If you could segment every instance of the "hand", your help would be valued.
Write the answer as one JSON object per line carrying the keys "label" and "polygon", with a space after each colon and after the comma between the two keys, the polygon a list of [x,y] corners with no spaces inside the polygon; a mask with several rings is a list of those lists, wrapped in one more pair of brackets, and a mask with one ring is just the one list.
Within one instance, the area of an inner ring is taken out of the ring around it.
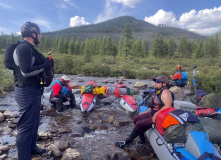
{"label": "hand", "polygon": [[50,61],[47,57],[46,60],[44,63],[44,69],[49,69],[54,66],[54,61],[51,57]]}
{"label": "hand", "polygon": [[156,112],[152,118],[152,122],[155,123],[156,123]]}

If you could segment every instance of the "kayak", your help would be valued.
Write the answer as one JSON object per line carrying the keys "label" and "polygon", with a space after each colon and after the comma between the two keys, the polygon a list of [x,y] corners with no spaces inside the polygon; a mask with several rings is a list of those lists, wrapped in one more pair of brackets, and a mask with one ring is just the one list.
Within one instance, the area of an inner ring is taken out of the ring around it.
{"label": "kayak", "polygon": [[210,141],[209,143],[207,136],[205,132],[195,131],[191,131],[188,136],[187,141],[184,143],[172,143],[174,144],[167,143],[163,136],[158,132],[156,128],[153,127],[146,131],[146,135],[149,141],[157,156],[160,160],[196,160],[203,156],[206,157],[201,160],[212,160],[209,156],[214,156],[220,158],[221,158],[220,146],[211,143]]}
{"label": "kayak", "polygon": [[96,96],[92,94],[83,94],[81,97],[80,103],[80,107],[82,111],[83,112],[87,112],[91,110],[94,106],[96,102]]}
{"label": "kayak", "polygon": [[120,105],[126,110],[132,112],[136,112],[137,111],[137,107],[136,102],[133,96],[129,95],[124,95],[120,97]]}

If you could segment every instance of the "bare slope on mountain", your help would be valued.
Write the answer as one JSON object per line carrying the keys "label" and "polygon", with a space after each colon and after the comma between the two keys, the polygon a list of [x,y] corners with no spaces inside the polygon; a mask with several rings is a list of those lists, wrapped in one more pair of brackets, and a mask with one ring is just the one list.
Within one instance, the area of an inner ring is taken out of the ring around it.
{"label": "bare slope on mountain", "polygon": [[92,39],[90,38],[97,37],[101,37],[105,36],[108,37],[108,36],[115,40],[119,40],[121,36],[121,33],[123,29],[125,24],[128,22],[130,25],[132,30],[135,37],[135,38],[139,38],[141,39],[145,38],[151,41],[154,37],[156,33],[161,35],[166,39],[172,36],[177,40],[181,39],[184,35],[187,39],[196,40],[199,38],[204,40],[206,38],[203,36],[199,35],[195,33],[180,29],[171,27],[163,27],[155,26],[149,23],[142,20],[135,19],[134,17],[127,16],[123,16],[121,17],[120,17],[103,22],[96,24],[87,25],[69,28],[58,31],[51,32],[45,33],[46,35],[53,36],[74,37],[75,39],[79,39],[83,40],[87,38]]}

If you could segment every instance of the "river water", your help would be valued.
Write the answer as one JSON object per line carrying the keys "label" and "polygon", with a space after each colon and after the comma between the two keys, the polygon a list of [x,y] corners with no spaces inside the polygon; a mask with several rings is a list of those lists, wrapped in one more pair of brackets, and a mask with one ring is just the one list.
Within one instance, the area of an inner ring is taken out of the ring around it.
{"label": "river water", "polygon": [[[121,160],[128,159],[140,160],[155,159],[150,145],[136,145],[135,141],[124,150],[115,147],[114,142],[126,139],[133,127],[132,119],[133,115],[121,107],[118,99],[113,96],[98,98],[94,108],[86,114],[83,114],[79,107],[80,99],[80,94],[79,90],[73,90],[77,105],[74,109],[69,108],[68,103],[64,103],[66,107],[63,115],[56,114],[55,109],[48,101],[51,89],[47,87],[44,92],[44,96],[42,98],[43,110],[41,110],[41,119],[38,131],[50,133],[52,136],[46,139],[38,139],[37,143],[46,148],[56,140],[63,140],[70,143],[69,147],[77,150],[81,155],[82,159],[88,160],[109,159],[123,159]],[[97,77],[79,76],[70,76],[72,82],[76,83],[83,87],[88,80],[94,80],[98,85],[112,87],[116,84],[117,77]],[[0,111],[9,110],[18,115],[18,107],[14,98],[14,90],[5,97],[0,100]],[[1,142],[0,143],[0,147],[8,144],[10,148],[7,159],[10,159],[17,156],[17,152],[15,142],[16,138],[12,135],[0,135]],[[153,81],[149,80],[129,79],[125,79],[124,84],[131,88],[132,88],[137,81],[146,83],[150,86],[153,86]],[[142,101],[142,94],[144,90],[140,90],[139,94],[134,96],[137,102]],[[62,159],[60,158],[56,158],[51,155],[46,155],[40,158],[43,159]],[[1,122],[0,127],[8,126],[9,122]],[[59,80],[62,75],[55,75],[54,80]],[[15,127],[12,131],[16,131]]]}

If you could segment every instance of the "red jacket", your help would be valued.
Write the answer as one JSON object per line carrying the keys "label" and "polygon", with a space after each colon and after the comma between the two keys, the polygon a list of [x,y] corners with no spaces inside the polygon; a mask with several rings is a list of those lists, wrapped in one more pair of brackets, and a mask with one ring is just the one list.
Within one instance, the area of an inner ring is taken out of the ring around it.
{"label": "red jacket", "polygon": [[[52,86],[53,94],[51,94],[51,97],[54,97],[60,94],[62,89],[62,88],[63,87],[65,87],[67,86],[63,86],[61,88],[61,85],[60,83],[57,83]],[[69,89],[67,90],[72,91],[71,87],[70,87],[68,83],[67,88]]]}

